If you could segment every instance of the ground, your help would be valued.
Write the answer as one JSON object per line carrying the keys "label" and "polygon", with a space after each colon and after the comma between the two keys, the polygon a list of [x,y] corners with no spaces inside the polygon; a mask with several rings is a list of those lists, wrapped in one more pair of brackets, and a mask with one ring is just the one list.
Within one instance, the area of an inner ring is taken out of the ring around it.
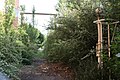
{"label": "ground", "polygon": [[20,76],[21,80],[74,80],[74,75],[75,77],[74,72],[70,67],[69,67],[62,63],[50,63],[48,62],[44,59],[38,59],[34,60],[32,65],[27,65],[22,67],[20,72]]}

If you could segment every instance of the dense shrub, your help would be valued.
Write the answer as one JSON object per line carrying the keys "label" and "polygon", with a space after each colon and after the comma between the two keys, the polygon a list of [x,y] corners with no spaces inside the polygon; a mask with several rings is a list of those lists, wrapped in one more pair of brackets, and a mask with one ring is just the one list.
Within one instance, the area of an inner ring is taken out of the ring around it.
{"label": "dense shrub", "polygon": [[[104,68],[105,72],[103,72],[107,74],[105,76],[107,77],[106,79],[108,79],[108,77],[106,76],[109,76],[110,74],[112,80],[113,79],[118,80],[120,79],[119,74],[120,76],[120,66],[119,68],[120,64],[120,60],[117,56],[116,58],[116,53],[117,55],[120,51],[120,43],[119,45],[120,41],[120,24],[119,26],[120,22],[119,24],[116,25],[118,26],[114,25],[110,25],[111,30],[110,28],[111,36],[111,57],[110,61],[107,60],[109,59],[105,57],[106,60],[104,62]],[[102,3],[104,7],[105,13],[105,18],[109,18],[113,19],[117,21],[120,21],[120,9],[119,11],[120,7],[120,1],[118,0],[105,0],[107,1],[102,0]],[[107,55],[108,54],[104,55],[107,56]],[[110,72],[110,73],[107,72],[111,71]]]}
{"label": "dense shrub", "polygon": [[7,14],[0,16],[3,17],[2,23],[0,23],[0,71],[6,73],[8,76],[14,80],[14,79],[18,79],[17,75],[18,67],[19,67],[22,60],[21,53],[22,55],[23,46],[22,46],[16,42],[19,41],[19,35],[20,37],[19,32],[20,31],[15,30],[12,24],[14,15],[12,12],[13,11],[13,7],[11,4],[11,6],[9,5],[10,3],[9,1],[5,4],[9,6],[7,6]]}
{"label": "dense shrub", "polygon": [[[47,38],[46,44],[45,47],[45,51],[48,56],[48,59],[51,61],[61,61],[73,67],[76,73],[77,77],[77,79],[88,80],[96,80],[98,74],[96,74],[97,70],[97,63],[95,55],[94,49],[96,45],[97,37],[97,32],[96,25],[93,24],[93,21],[96,20],[95,11],[94,13],[94,8],[91,7],[92,3],[84,3],[82,6],[82,2],[79,6],[76,2],[76,4],[73,4],[72,1],[68,3],[67,0],[59,0],[62,2],[60,4],[59,2],[59,8],[57,9],[59,12],[58,16],[55,19],[55,24],[53,23],[50,24],[50,28],[48,29],[52,29]],[[64,9],[63,6],[66,6]],[[63,2],[61,1],[65,1],[67,2]],[[68,6],[67,8],[67,4],[69,4]],[[92,51],[94,52],[91,52]],[[88,57],[85,57],[86,56]]]}
{"label": "dense shrub", "polygon": [[1,27],[0,32],[0,71],[5,73],[11,78],[17,79],[15,78],[17,78],[17,74],[18,68],[19,67],[22,60],[22,59],[21,55],[23,50],[24,50],[24,47],[18,43],[19,39],[19,35],[20,36],[18,31],[13,29],[12,27],[14,26],[10,25],[9,26],[9,32],[8,30],[6,34],[5,28],[5,26],[7,30],[7,25],[5,25],[1,24],[0,27]]}
{"label": "dense shrub", "polygon": [[4,12],[4,15],[0,15],[1,19],[3,19],[0,23],[0,72],[2,72],[8,75],[8,77],[12,79],[13,80],[17,80],[19,79],[18,76],[19,69],[23,62],[23,64],[31,64],[31,62],[33,58],[33,57],[38,51],[38,49],[43,45],[41,45],[44,40],[44,36],[35,28],[30,25],[26,24],[20,25],[22,26],[17,28],[13,25],[14,15],[14,11],[13,13],[14,5],[14,0],[7,0],[5,5],[7,10],[5,14]]}
{"label": "dense shrub", "polygon": [[[115,13],[116,12],[112,10],[116,7],[115,2],[116,1],[107,0],[101,2],[93,0],[88,1],[80,0],[59,0],[57,7],[58,14],[56,18],[53,19],[55,23],[51,22],[49,29],[51,29],[47,38],[44,51],[48,55],[48,59],[51,61],[61,61],[66,63],[72,66],[75,70],[77,77],[77,79],[82,80],[97,80],[108,79],[109,74],[109,68],[111,67],[113,71],[116,75],[114,75],[115,79],[119,79],[118,78],[119,73],[115,72],[114,68],[116,68],[117,70],[115,71],[119,71],[119,61],[116,61],[116,58],[111,56],[111,61],[109,61],[107,60],[109,59],[104,57],[108,55],[103,56],[104,60],[105,59],[104,63],[104,67],[103,69],[99,71],[97,68],[97,58],[95,54],[95,48],[97,40],[97,29],[96,25],[93,24],[93,21],[97,19],[96,17],[95,10],[100,5],[103,9],[104,17],[103,14],[101,18],[113,18],[118,19],[119,15],[118,13],[118,15],[114,17],[113,12]],[[116,0],[117,8],[119,11],[119,3],[117,3],[117,0]],[[117,52],[119,48],[118,46],[119,44],[116,44],[115,46],[117,45]],[[115,57],[115,55],[113,52],[112,55],[113,53]],[[113,66],[114,63],[114,67]]]}
{"label": "dense shrub", "polygon": [[26,49],[22,52],[22,56],[23,60],[22,63],[25,64],[31,64],[32,62],[32,60],[38,52],[38,50],[41,46],[42,48],[42,43],[44,40],[44,38],[43,33],[42,35],[40,31],[37,31],[39,30],[33,27],[33,26],[29,24],[30,25],[26,24],[24,24],[23,23],[22,28],[25,32],[26,34],[22,36],[22,40],[21,40],[25,47],[24,49]]}
{"label": "dense shrub", "polygon": [[[113,79],[118,80],[116,79],[120,79],[120,75],[119,77],[120,73],[120,57],[115,56],[119,53],[120,53],[120,28],[117,28],[114,39],[114,43],[113,41],[111,47],[111,51],[112,55],[111,53],[111,59],[108,65],[110,68],[112,72],[112,74],[111,74]],[[120,26],[119,24],[118,27]]]}

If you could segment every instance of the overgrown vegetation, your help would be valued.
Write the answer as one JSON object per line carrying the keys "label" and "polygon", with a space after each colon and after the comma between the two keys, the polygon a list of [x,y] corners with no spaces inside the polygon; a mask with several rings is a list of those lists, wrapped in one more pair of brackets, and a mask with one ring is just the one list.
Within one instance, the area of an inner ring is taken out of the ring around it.
{"label": "overgrown vegetation", "polygon": [[[86,1],[82,0],[59,0],[57,7],[58,14],[56,18],[54,18],[54,24],[51,20],[51,23],[49,29],[51,29],[47,38],[47,39],[44,50],[47,55],[49,60],[52,61],[58,62],[61,61],[68,64],[72,66],[76,73],[77,77],[78,80],[96,80],[109,79],[109,77],[108,68],[112,68],[112,71],[117,74],[115,76],[113,73],[112,79],[119,79],[118,77],[119,69],[118,65],[119,63],[118,59],[117,59],[116,59],[114,51],[116,50],[115,47],[119,48],[117,44],[118,42],[117,42],[115,46],[113,46],[113,56],[111,56],[111,61],[109,62],[105,62],[109,59],[106,59],[104,63],[105,65],[105,67],[103,69],[104,72],[101,73],[97,68],[97,58],[95,52],[96,45],[97,39],[97,28],[95,24],[93,24],[93,21],[97,19],[96,17],[95,10],[96,8],[101,6],[103,9],[104,16],[100,17],[103,18],[111,18],[119,20],[120,14],[119,9],[119,7],[120,9],[118,0],[114,1],[104,0],[106,1],[90,0]],[[115,6],[117,10],[116,11],[115,11],[114,10]],[[119,38],[119,36],[115,36],[118,38]],[[116,65],[116,60],[117,60],[117,64]],[[113,69],[116,68],[116,71]],[[118,11],[117,13],[115,12],[117,11]],[[113,30],[112,27],[111,30]],[[118,41],[119,41],[119,39],[117,39]],[[113,66],[114,63],[114,68]]]}
{"label": "overgrown vegetation", "polygon": [[[111,24],[111,34],[113,34],[115,30],[115,33],[114,38],[112,43],[111,41],[111,58],[112,59],[108,60],[106,52],[103,52],[104,65],[102,70],[100,71],[98,70],[97,65],[97,59],[95,50],[97,41],[97,28],[95,24],[93,24],[93,21],[97,19],[96,17],[95,10],[96,8],[101,6],[103,10],[103,15],[99,18],[112,18],[120,21],[120,4],[119,0],[87,0],[59,0],[59,2],[56,9],[58,12],[57,16],[52,20],[51,19],[50,27],[47,29],[50,29],[49,34],[45,43],[44,48],[44,52],[48,59],[53,62],[63,62],[71,66],[74,70],[76,74],[76,80],[107,80],[112,79],[116,80],[120,79],[119,74],[120,76],[120,58],[116,57],[116,54],[120,53],[120,32],[119,34],[120,29],[120,27],[119,23],[115,29],[113,24],[112,26]],[[36,53],[40,53],[41,56],[43,52],[39,52],[38,49],[43,46],[42,42],[44,41],[44,37],[33,25],[22,22],[23,18],[21,18],[22,24],[17,28],[14,27],[13,22],[15,16],[13,11],[14,7],[14,0],[8,0],[6,3],[7,9],[5,10],[7,10],[5,14],[0,14],[0,18],[3,20],[0,20],[0,71],[6,73],[10,78],[14,80],[19,79],[17,75],[18,75],[19,67],[23,64],[31,64],[34,56],[36,57]],[[34,17],[33,19],[33,24],[34,24]],[[24,10],[24,7],[21,9]]]}
{"label": "overgrown vegetation", "polygon": [[[111,27],[111,31],[110,29],[111,33],[111,58],[109,62],[108,59],[109,58],[104,58],[107,59],[103,62],[105,63],[104,66],[105,72],[103,73],[107,74],[104,76],[109,76],[110,74],[111,78],[112,79],[119,80],[120,79],[119,74],[120,76],[120,66],[119,68],[120,64],[120,61],[118,57],[115,55],[118,54],[120,51],[120,46],[119,48],[120,44],[119,46],[120,38],[119,40],[120,36],[120,33],[119,35],[120,29],[120,24],[116,24],[118,25],[110,25]],[[117,21],[120,21],[120,9],[119,11],[120,7],[120,3],[119,0],[114,0],[116,1],[111,0],[107,0],[106,2],[103,0],[102,3],[104,7],[105,13],[105,17],[107,18],[111,18]],[[110,73],[108,73],[109,71],[110,69]],[[105,78],[108,79],[108,77]],[[113,42],[112,40],[113,37]],[[114,37],[113,35],[114,33]],[[106,55],[107,57],[107,54]]]}
{"label": "overgrown vegetation", "polygon": [[[87,80],[94,80],[98,79],[94,76],[97,76],[96,72],[97,66],[96,68],[97,63],[95,55],[94,49],[96,45],[97,39],[97,29],[96,25],[93,24],[93,21],[97,19],[96,18],[94,10],[95,7],[91,5],[94,3],[90,2],[84,2],[84,1],[80,3],[81,2],[77,3],[76,1],[72,1],[68,2],[67,0],[60,0],[60,1],[57,11],[58,9],[59,14],[55,20],[57,25],[52,24],[51,23],[50,28],[55,30],[49,34],[47,40],[45,48],[46,53],[48,54],[48,58],[53,61],[61,61],[66,63],[72,66],[77,74],[78,79]],[[83,57],[88,56],[85,58]]]}
{"label": "overgrown vegetation", "polygon": [[39,33],[41,32],[37,30],[39,29],[34,28],[33,26],[29,24],[30,25],[26,24],[23,24],[22,29],[25,30],[26,35],[24,35],[22,36],[22,40],[21,40],[24,45],[25,45],[25,49],[24,47],[25,51],[23,51],[22,55],[23,59],[22,63],[25,64],[31,64],[32,63],[32,59],[36,56],[35,55],[39,53],[39,50],[38,50],[41,46],[42,48],[42,42],[44,41],[44,37],[43,34]]}
{"label": "overgrown vegetation", "polygon": [[14,16],[15,18],[14,14],[13,9],[14,11],[14,0],[7,0],[6,3],[6,10],[7,10],[5,14],[4,15],[0,15],[0,18],[1,16],[3,20],[0,23],[0,72],[2,72],[8,75],[8,77],[12,79],[12,80],[16,80],[19,79],[18,76],[19,69],[22,64],[31,64],[31,62],[34,56],[38,51],[38,49],[43,45],[41,45],[44,40],[44,36],[35,28],[30,25],[29,25],[26,23],[21,25],[20,27],[16,28],[13,24]]}

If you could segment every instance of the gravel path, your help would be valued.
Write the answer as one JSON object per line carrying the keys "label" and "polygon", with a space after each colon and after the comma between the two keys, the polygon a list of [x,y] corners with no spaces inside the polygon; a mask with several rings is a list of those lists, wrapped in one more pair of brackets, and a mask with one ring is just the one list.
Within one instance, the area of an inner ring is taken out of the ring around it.
{"label": "gravel path", "polygon": [[61,63],[48,63],[46,60],[42,59],[37,59],[33,61],[33,65],[28,65],[21,68],[20,75],[21,80],[74,80],[74,73],[72,69],[71,69],[67,66]]}

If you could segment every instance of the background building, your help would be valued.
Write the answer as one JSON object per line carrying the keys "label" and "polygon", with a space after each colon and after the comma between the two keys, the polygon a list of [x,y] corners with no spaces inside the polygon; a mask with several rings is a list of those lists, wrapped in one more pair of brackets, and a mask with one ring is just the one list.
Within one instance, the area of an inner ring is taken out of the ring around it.
{"label": "background building", "polygon": [[[13,23],[16,28],[18,24],[18,20],[19,8],[19,0],[14,0],[15,5],[14,6],[15,18],[13,22]],[[8,0],[0,0],[0,18],[2,18],[2,15],[6,12],[5,9],[6,11],[5,6],[5,2]],[[2,20],[1,19],[1,21],[2,21]]]}
{"label": "background building", "polygon": [[13,22],[13,23],[16,28],[18,24],[18,20],[19,8],[19,0],[15,0],[15,18]]}

